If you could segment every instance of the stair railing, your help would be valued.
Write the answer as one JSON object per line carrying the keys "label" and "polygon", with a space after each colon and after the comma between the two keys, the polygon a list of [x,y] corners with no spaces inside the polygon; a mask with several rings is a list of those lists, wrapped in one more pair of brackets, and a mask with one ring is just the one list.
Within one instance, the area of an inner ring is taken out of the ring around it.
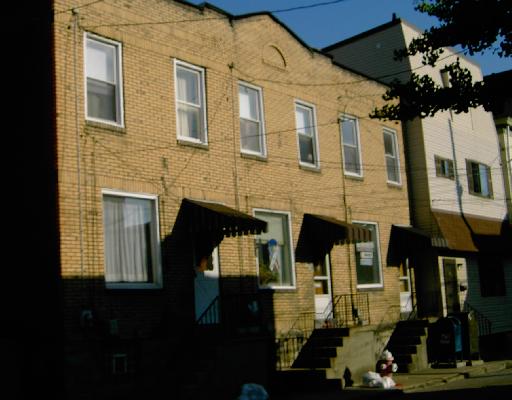
{"label": "stair railing", "polygon": [[369,298],[368,293],[359,293],[355,294],[335,295],[332,301],[332,319],[337,327],[345,327],[361,325],[370,323],[370,317]]}
{"label": "stair railing", "polygon": [[488,335],[492,333],[492,323],[483,313],[479,311],[465,300],[463,308],[464,312],[469,312],[473,314],[477,320],[478,328],[479,332],[479,336],[483,336]]}
{"label": "stair railing", "polygon": [[196,325],[214,325],[220,323],[220,300],[218,295],[214,299],[199,317],[196,321]]}

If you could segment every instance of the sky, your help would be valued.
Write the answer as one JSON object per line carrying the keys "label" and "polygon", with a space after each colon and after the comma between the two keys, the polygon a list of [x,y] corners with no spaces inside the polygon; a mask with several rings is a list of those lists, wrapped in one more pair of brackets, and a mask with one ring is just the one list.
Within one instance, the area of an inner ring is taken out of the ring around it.
{"label": "sky", "polygon": [[[437,24],[437,19],[416,11],[414,7],[418,0],[278,0],[208,0],[209,3],[231,14],[236,15],[265,11],[274,11],[274,15],[306,43],[311,47],[319,49],[350,37],[390,21],[394,12],[400,18],[407,21],[422,30]],[[484,75],[490,74],[512,69],[512,58],[501,58],[488,52],[483,54],[467,57],[479,63]],[[187,0],[191,3],[196,4],[204,3],[203,0]],[[306,7],[293,10],[288,9],[297,7]],[[312,5],[318,5],[315,7],[308,7]]]}

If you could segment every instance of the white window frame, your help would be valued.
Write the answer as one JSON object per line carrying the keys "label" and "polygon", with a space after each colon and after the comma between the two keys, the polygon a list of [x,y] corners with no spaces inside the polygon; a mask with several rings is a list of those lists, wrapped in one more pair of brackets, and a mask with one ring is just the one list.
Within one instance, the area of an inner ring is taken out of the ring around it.
{"label": "white window frame", "polygon": [[300,107],[304,109],[309,109],[311,112],[312,126],[311,126],[313,133],[313,150],[314,162],[310,163],[302,160],[300,150],[300,135],[307,136],[309,139],[309,136],[304,133],[299,131],[298,127],[296,125],[297,139],[298,159],[301,166],[311,169],[320,169],[320,159],[318,133],[317,128],[316,107],[312,104],[301,100],[295,99],[294,102],[294,112],[295,120],[296,122],[297,107]]}
{"label": "white window frame", "polygon": [[[363,177],[363,172],[362,153],[360,137],[359,120],[357,117],[351,115],[345,114],[340,115],[340,121],[339,125],[340,129],[340,137],[342,146],[343,156],[343,160],[344,174],[347,176],[351,176],[361,178]],[[350,120],[354,122],[355,129],[357,145],[356,146],[350,145],[344,143],[342,120]],[[355,148],[357,149],[358,159],[358,164],[360,172],[359,174],[351,171],[348,171],[346,165],[345,146]]]}
{"label": "white window frame", "polygon": [[[290,211],[284,211],[274,210],[259,208],[253,208],[253,216],[257,218],[257,213],[276,214],[281,215],[285,215],[288,222],[288,235],[291,269],[290,273],[291,273],[292,285],[277,285],[273,284],[269,285],[260,285],[259,274],[259,260],[257,248],[255,244],[256,271],[258,282],[258,284],[261,289],[296,289],[296,280],[295,263],[292,238],[293,238],[292,232],[291,215]],[[258,236],[256,234],[255,241]]]}
{"label": "white window frame", "polygon": [[[123,72],[122,61],[122,43],[109,39],[85,31],[84,36],[83,56],[84,58],[84,76],[85,104],[85,114],[86,120],[111,125],[122,128],[124,128],[124,110],[123,87],[122,70]],[[88,40],[94,41],[115,47],[116,51],[116,64],[114,69],[115,77],[115,82],[108,82],[115,85],[116,113],[117,117],[116,121],[89,116],[88,103],[88,90],[87,55],[87,46]]]}
{"label": "white window frame", "polygon": [[[401,170],[399,152],[397,132],[395,130],[385,127],[383,129],[384,158],[386,171],[387,184],[400,185],[402,184],[401,175]],[[389,175],[388,171],[387,160],[390,157],[386,153],[385,145],[384,140],[384,135],[389,134],[392,137],[394,154],[393,158],[396,162],[396,167],[397,171],[398,181],[394,181],[389,179]]]}
{"label": "white window frame", "polygon": [[[245,119],[250,121],[259,123],[259,135],[261,150],[261,152],[258,152],[242,148],[242,133],[240,127],[240,146],[241,152],[245,154],[254,155],[262,157],[266,157],[267,153],[266,145],[265,122],[263,103],[263,93],[262,88],[247,83],[242,81],[238,81],[238,87],[243,86],[254,90],[258,92],[259,121],[253,120],[246,118],[242,118],[240,115],[240,103],[239,106],[239,116],[240,120]],[[240,94],[239,96],[239,103],[240,101]]]}
{"label": "white window frame", "polygon": [[[175,97],[175,107],[176,123],[177,137],[179,141],[187,142],[204,145],[208,145],[208,135],[207,116],[206,97],[205,68],[201,67],[176,59],[174,59],[174,75]],[[202,138],[198,139],[187,136],[180,135],[178,108],[179,103],[181,103],[190,106],[197,107],[197,105],[185,102],[178,99],[178,81],[177,76],[178,68],[181,68],[191,70],[199,74],[200,103],[199,107],[201,116],[203,131],[201,134]]]}
{"label": "white window frame", "polygon": [[[376,228],[374,229],[375,235],[372,242],[377,245],[377,254],[378,260],[377,260],[379,276],[379,283],[365,284],[359,284],[357,281],[357,254],[355,258],[356,262],[356,281],[358,289],[367,289],[382,288],[384,287],[383,276],[382,264],[381,259],[381,248],[380,241],[379,226],[377,222],[369,221],[353,220],[352,223],[362,225],[372,225]],[[357,253],[357,242],[354,247],[354,248]]]}
{"label": "white window frame", "polygon": [[[161,245],[160,232],[159,211],[158,196],[156,195],[136,193],[107,189],[103,189],[101,193],[102,195],[102,205],[103,203],[104,196],[114,196],[126,198],[132,198],[148,200],[152,201],[154,206],[155,220],[155,243],[152,243],[152,253],[154,256],[153,271],[153,282],[131,282],[127,283],[123,282],[105,282],[107,289],[161,289],[163,280],[162,273]],[[106,272],[106,257],[104,260],[104,267]],[[105,247],[105,236],[103,236],[103,244]],[[102,213],[102,224],[103,224],[104,218]],[[102,207],[102,212],[104,212]]]}
{"label": "white window frame", "polygon": [[[470,159],[466,159],[466,163],[468,184],[468,193],[471,195],[486,199],[494,199],[494,194],[492,178],[492,171],[491,166],[481,162]],[[475,192],[475,187],[474,176],[472,170],[472,166],[473,164],[477,165],[479,170],[478,176],[479,180],[480,192]],[[481,167],[485,167],[487,181],[485,184],[488,190],[489,194],[482,194],[481,188],[483,187],[482,182]]]}

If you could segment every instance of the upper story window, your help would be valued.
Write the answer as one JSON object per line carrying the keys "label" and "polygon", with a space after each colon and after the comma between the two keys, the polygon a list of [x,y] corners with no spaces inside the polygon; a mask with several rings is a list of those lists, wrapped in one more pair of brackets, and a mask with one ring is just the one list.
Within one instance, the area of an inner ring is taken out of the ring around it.
{"label": "upper story window", "polygon": [[244,83],[239,83],[239,102],[240,124],[240,131],[241,151],[245,153],[258,155],[262,156],[266,155],[264,131],[264,124],[262,98],[262,94],[261,89]]}
{"label": "upper story window", "polygon": [[360,177],[363,175],[361,159],[361,153],[359,129],[357,119],[349,116],[342,116],[340,120],[343,149],[343,159],[345,175],[350,175]]}
{"label": "upper story window", "polygon": [[176,102],[177,124],[177,131],[178,139],[203,144],[207,144],[207,134],[205,92],[205,83],[204,70],[205,69],[175,60],[175,82]]}
{"label": "upper story window", "polygon": [[105,264],[105,278],[107,286],[113,288],[155,288],[161,286],[161,275],[157,202],[157,197],[149,196],[103,191],[103,200],[104,244]]}
{"label": "upper story window", "polygon": [[318,144],[317,136],[315,111],[314,106],[299,102],[295,102],[295,108],[296,126],[298,139],[299,155],[299,160],[301,165],[317,168],[319,167]]}
{"label": "upper story window", "polygon": [[491,173],[490,167],[484,164],[474,161],[466,160],[467,171],[469,191],[470,194],[476,195],[488,198],[493,198],[492,182]]}
{"label": "upper story window", "polygon": [[383,134],[385,154],[386,167],[387,173],[387,182],[395,184],[401,184],[400,170],[400,166],[398,152],[398,146],[396,132],[392,130],[388,129],[384,129]]}
{"label": "upper story window", "polygon": [[354,224],[370,230],[372,234],[372,241],[356,243],[356,264],[357,284],[358,288],[370,288],[381,287],[383,286],[380,256],[379,240],[378,227],[376,223],[368,222],[354,222]]}
{"label": "upper story window", "polygon": [[293,258],[291,242],[291,232],[289,214],[287,213],[261,210],[255,211],[255,217],[267,222],[267,232],[261,234],[256,237],[256,248],[258,268],[259,285],[263,287],[284,288],[294,287],[295,283],[293,263]]}
{"label": "upper story window", "polygon": [[435,157],[434,155],[435,162],[436,176],[438,177],[442,177],[454,180],[454,165],[453,160],[443,158],[436,155]]}
{"label": "upper story window", "polygon": [[101,122],[119,126],[123,126],[122,89],[121,68],[121,45],[120,43],[109,40],[90,34],[85,34],[85,66],[86,88],[86,119]]}

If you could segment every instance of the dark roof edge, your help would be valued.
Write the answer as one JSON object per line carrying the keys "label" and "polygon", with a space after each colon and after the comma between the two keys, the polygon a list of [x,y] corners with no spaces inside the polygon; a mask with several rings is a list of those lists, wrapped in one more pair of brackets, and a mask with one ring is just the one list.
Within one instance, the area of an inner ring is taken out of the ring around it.
{"label": "dark roof edge", "polygon": [[[328,58],[334,66],[342,69],[382,85],[385,86],[390,86],[385,83],[352,68],[335,61],[333,56],[325,52],[325,49],[317,49],[310,46],[285,24],[270,12],[266,11],[249,13],[237,15],[234,15],[218,7],[207,2],[204,2],[196,5],[188,2],[187,0],[172,0],[183,5],[191,7],[201,11],[205,9],[209,9],[225,16],[231,21],[236,20],[241,20],[253,17],[266,16],[270,18],[284,29],[296,40],[309,51],[323,56]],[[397,19],[390,22],[395,24],[401,20]],[[390,24],[390,23],[382,25],[382,26]]]}
{"label": "dark roof edge", "polygon": [[341,46],[346,45],[359,40],[390,28],[403,22],[400,18],[395,18],[395,19],[366,31],[356,35],[340,41],[330,45],[322,49],[322,51],[330,51],[335,49]]}

